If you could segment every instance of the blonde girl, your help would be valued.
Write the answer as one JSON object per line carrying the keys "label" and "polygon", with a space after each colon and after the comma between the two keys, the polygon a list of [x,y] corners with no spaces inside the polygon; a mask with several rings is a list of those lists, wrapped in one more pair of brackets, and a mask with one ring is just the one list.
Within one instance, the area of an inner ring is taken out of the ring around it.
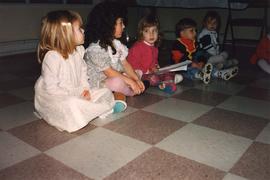
{"label": "blonde girl", "polygon": [[83,46],[80,45],[84,43],[84,32],[82,28],[82,19],[78,13],[64,10],[65,11],[56,11],[50,12],[42,19],[42,23],[40,41],[38,49],[38,59],[42,66],[41,76],[40,76],[35,85],[35,110],[45,121],[59,130],[62,131],[74,132],[84,127],[93,119],[99,116],[103,116],[111,112],[114,104],[113,94],[107,88],[92,90],[89,88],[87,72],[87,67],[83,59],[83,57],[85,50]]}

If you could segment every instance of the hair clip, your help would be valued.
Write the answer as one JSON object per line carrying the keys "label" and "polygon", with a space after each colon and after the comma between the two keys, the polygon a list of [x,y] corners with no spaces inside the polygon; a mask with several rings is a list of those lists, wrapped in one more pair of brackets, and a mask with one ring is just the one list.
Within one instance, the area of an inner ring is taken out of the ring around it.
{"label": "hair clip", "polygon": [[69,22],[61,22],[61,25],[64,26],[71,26],[71,23]]}

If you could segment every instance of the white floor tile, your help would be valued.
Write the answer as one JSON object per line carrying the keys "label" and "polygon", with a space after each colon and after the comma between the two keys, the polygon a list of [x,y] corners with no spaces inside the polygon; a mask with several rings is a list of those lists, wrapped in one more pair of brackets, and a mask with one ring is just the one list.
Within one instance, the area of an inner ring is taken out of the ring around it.
{"label": "white floor tile", "polygon": [[224,103],[219,104],[218,107],[221,108],[229,110],[256,116],[265,118],[270,119],[270,113],[269,109],[270,105],[270,102],[265,101],[261,100],[258,100],[250,98],[237,96],[233,96],[231,97],[223,102]]}
{"label": "white floor tile", "polygon": [[20,140],[17,138],[6,132],[0,132],[0,169],[2,169],[10,166],[24,160],[34,156],[42,152],[33,147]]}
{"label": "white floor tile", "polygon": [[167,151],[171,152],[190,159],[200,162],[219,169],[224,171],[228,171],[242,155],[250,145],[252,141],[246,138],[241,137],[233,135],[219,131],[204,127],[193,124],[188,124],[171,135],[166,138],[158,144],[156,146]]}
{"label": "white floor tile", "polygon": [[137,109],[132,107],[128,107],[125,112],[115,114],[111,114],[107,117],[103,119],[99,118],[96,119],[90,122],[92,124],[96,126],[102,126],[111,122],[118,119],[126,116],[132,113],[137,111]]}
{"label": "white floor tile", "polygon": [[151,146],[147,144],[129,137],[121,135],[105,129],[99,127],[92,131],[61,145],[58,146],[46,152],[49,155],[87,176],[91,178],[97,179],[101,179],[107,176],[138,156],[145,151],[151,147]]}
{"label": "white floor tile", "polygon": [[270,123],[268,123],[268,124],[258,136],[256,139],[256,141],[258,141],[263,143],[270,144]]}
{"label": "white floor tile", "polygon": [[203,114],[207,112],[213,108],[213,107],[196,103],[188,102],[190,101],[181,100],[173,98],[169,98],[161,101],[152,105],[143,108],[143,110],[169,117],[175,119],[187,122],[190,122],[194,120]]}
{"label": "white floor tile", "polygon": [[35,120],[39,120],[38,119],[33,113],[34,108],[33,103],[29,102],[26,102],[18,104],[9,106],[5,108],[1,108],[0,111],[0,118],[1,116],[0,123],[0,128],[4,130],[6,130],[17,126],[22,125]]}
{"label": "white floor tile", "polygon": [[225,180],[249,180],[243,177],[239,176],[229,173],[222,179]]}
{"label": "white floor tile", "polygon": [[34,98],[34,87],[26,87],[28,88],[23,88],[9,91],[9,93],[21,98],[27,100],[33,100]]}

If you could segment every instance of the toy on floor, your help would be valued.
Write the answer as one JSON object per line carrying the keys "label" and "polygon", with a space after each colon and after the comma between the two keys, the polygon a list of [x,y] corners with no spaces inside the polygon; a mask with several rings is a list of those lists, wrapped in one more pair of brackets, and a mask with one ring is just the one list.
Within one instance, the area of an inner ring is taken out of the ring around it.
{"label": "toy on floor", "polygon": [[177,89],[176,84],[172,82],[163,82],[161,83],[160,83],[158,87],[159,87],[159,89],[166,93],[171,94],[173,94]]}

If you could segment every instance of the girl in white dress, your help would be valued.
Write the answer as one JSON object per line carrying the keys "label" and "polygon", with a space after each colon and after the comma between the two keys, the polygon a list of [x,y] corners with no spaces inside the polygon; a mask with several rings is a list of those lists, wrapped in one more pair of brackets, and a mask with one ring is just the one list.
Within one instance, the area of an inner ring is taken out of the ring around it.
{"label": "girl in white dress", "polygon": [[48,123],[61,131],[74,132],[84,127],[93,119],[99,116],[104,116],[112,112],[112,108],[114,105],[114,100],[113,95],[110,90],[106,88],[96,89],[90,89],[89,87],[86,64],[83,59],[85,50],[83,46],[79,46],[84,43],[84,30],[81,28],[82,20],[79,14],[71,11],[54,11],[49,13],[42,19],[41,37],[38,49],[38,58],[40,63],[42,63],[42,68],[41,75],[35,85],[35,109],[40,116]]}

